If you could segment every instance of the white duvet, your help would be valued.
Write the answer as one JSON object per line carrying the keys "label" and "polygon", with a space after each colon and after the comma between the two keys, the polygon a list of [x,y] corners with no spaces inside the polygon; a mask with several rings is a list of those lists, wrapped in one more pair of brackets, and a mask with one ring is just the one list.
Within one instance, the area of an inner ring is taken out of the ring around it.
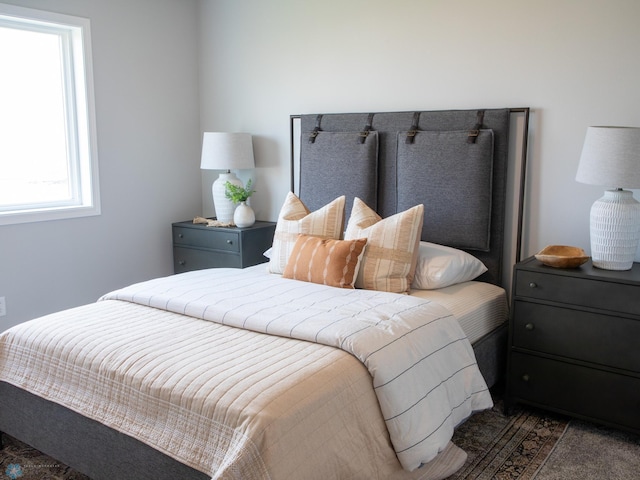
{"label": "white duvet", "polygon": [[373,291],[340,289],[286,279],[257,270],[213,269],[156,279],[127,287],[104,296],[100,300],[120,300],[183,314],[227,325],[283,337],[290,337],[340,348],[358,358],[371,374],[375,391],[394,449],[403,468],[410,471],[431,460],[448,445],[455,427],[475,411],[491,407],[492,401],[485,383],[477,367],[471,346],[457,322],[446,309],[434,303],[410,296]]}

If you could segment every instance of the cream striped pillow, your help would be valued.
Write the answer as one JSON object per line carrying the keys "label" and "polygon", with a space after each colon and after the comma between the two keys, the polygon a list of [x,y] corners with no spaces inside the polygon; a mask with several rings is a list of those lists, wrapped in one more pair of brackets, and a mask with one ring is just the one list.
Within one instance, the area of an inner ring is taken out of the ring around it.
{"label": "cream striped pillow", "polygon": [[424,211],[424,206],[420,204],[405,211],[383,219],[356,196],[345,234],[345,239],[367,238],[367,245],[356,283],[356,287],[365,289],[401,293],[409,292],[415,271],[419,244],[422,230]]}
{"label": "cream striped pillow", "polygon": [[344,220],[345,196],[339,197],[323,207],[311,213],[300,199],[293,193],[289,192],[281,209],[277,222],[269,265],[269,272],[273,273],[282,274],[295,244],[299,234],[313,235],[323,238],[340,239],[344,226]]}
{"label": "cream striped pillow", "polygon": [[367,239],[345,240],[325,239],[318,237],[306,235],[299,235],[283,273],[282,277],[341,288],[354,288],[360,263]]}

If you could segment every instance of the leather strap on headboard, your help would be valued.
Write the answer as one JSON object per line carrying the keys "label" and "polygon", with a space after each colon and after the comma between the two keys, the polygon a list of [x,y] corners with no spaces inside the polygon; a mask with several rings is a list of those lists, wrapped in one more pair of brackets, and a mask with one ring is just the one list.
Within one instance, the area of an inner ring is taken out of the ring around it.
{"label": "leather strap on headboard", "polygon": [[407,133],[405,139],[405,143],[409,144],[413,143],[418,131],[419,125],[420,112],[415,112],[413,117],[413,121],[411,127]]}
{"label": "leather strap on headboard", "polygon": [[321,129],[320,127],[322,119],[322,114],[318,114],[316,117],[316,124],[314,128],[310,133],[308,139],[308,143],[314,143],[317,136]]}
{"label": "leather strap on headboard", "polygon": [[367,119],[367,122],[363,130],[360,134],[360,144],[364,144],[372,128],[374,113],[370,113]]}
{"label": "leather strap on headboard", "polygon": [[467,141],[469,143],[475,143],[480,131],[483,127],[484,115],[484,110],[479,110],[477,113],[477,121],[473,129],[469,131]]}

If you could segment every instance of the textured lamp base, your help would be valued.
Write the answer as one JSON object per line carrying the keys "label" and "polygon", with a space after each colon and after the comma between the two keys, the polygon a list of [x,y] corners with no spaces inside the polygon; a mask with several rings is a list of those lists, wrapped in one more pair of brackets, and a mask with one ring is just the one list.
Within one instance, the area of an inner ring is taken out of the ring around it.
{"label": "textured lamp base", "polygon": [[607,190],[605,195],[594,203],[591,209],[590,222],[591,250],[592,262],[595,267],[608,270],[628,270],[632,268],[640,239],[640,203],[634,199],[632,191],[618,190]]}
{"label": "textured lamp base", "polygon": [[236,205],[225,196],[225,185],[227,181],[238,186],[244,186],[242,181],[236,177],[235,173],[221,173],[212,186],[212,192],[216,218],[219,222],[233,224],[233,218]]}

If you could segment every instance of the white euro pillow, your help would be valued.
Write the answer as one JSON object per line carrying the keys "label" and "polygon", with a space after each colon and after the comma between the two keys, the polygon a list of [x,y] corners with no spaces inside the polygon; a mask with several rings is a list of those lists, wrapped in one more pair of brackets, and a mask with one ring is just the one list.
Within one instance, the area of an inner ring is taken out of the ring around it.
{"label": "white euro pillow", "polygon": [[416,269],[411,288],[425,290],[437,289],[472,280],[487,271],[487,267],[478,259],[469,253],[454,248],[428,242],[420,241]]}

